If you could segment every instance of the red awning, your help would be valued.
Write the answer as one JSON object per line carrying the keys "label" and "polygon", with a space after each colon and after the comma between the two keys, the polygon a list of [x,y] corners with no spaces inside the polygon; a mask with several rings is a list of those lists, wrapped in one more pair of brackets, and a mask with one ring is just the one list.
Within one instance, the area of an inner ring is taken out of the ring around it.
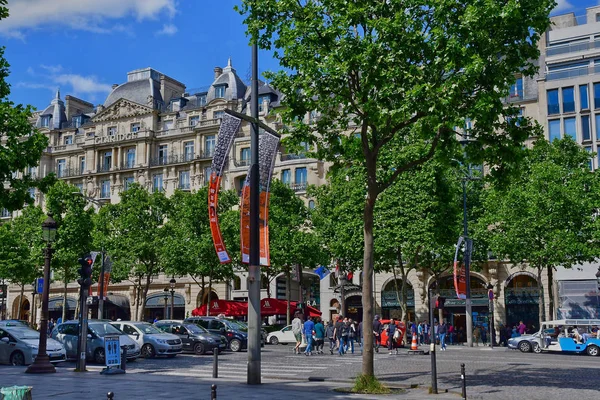
{"label": "red awning", "polygon": [[[210,307],[209,311],[211,316],[216,316],[220,314],[224,314],[225,316],[232,317],[243,316],[247,315],[247,303],[243,302],[224,300],[218,299],[220,300],[210,300]],[[207,305],[203,305],[197,308],[192,311],[193,316],[207,316]]]}
{"label": "red awning", "polygon": [[[261,300],[261,316],[280,315],[285,315],[287,312],[287,303],[285,300],[270,298],[265,298]],[[315,308],[310,306],[306,306],[305,310],[305,314],[308,314],[309,317],[316,317],[322,314],[319,310]],[[293,314],[296,312],[298,302],[292,301],[290,303],[290,313]]]}

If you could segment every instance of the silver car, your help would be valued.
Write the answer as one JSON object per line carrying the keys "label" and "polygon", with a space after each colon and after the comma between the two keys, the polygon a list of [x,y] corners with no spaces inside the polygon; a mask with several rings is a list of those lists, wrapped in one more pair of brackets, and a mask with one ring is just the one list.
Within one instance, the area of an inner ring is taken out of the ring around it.
{"label": "silver car", "polygon": [[[127,360],[130,361],[134,360],[140,356],[140,346],[127,335],[112,325],[107,321],[93,320],[89,320],[88,325],[86,354],[88,359],[92,360],[99,364],[105,364],[105,357],[104,336],[119,336],[121,349],[127,350]],[[72,359],[77,359],[79,325],[79,321],[75,320],[57,325],[53,330],[51,336],[55,339],[63,344],[66,350],[67,358]]]}
{"label": "silver car", "polygon": [[[0,363],[15,365],[27,365],[33,363],[38,351],[39,339],[40,335],[39,332],[21,325],[17,325],[3,324],[0,328]],[[65,361],[66,357],[65,349],[62,344],[48,337],[47,342],[47,353],[53,363]]]}
{"label": "silver car", "polygon": [[122,321],[112,322],[112,324],[125,333],[141,347],[141,355],[146,358],[152,358],[156,356],[164,355],[168,357],[173,357],[182,352],[182,340],[177,336],[173,334],[163,332],[147,322]]}

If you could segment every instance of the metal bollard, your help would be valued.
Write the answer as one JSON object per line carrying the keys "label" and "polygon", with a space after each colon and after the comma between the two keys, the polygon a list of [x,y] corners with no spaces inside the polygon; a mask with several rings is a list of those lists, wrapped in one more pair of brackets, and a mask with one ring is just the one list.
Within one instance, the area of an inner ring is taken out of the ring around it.
{"label": "metal bollard", "polygon": [[211,387],[211,400],[217,400],[217,385],[215,384],[214,383]]}
{"label": "metal bollard", "polygon": [[463,362],[461,365],[461,372],[462,390],[462,399],[467,399],[466,390],[466,382],[465,369],[465,365]]}
{"label": "metal bollard", "polygon": [[218,355],[219,351],[216,347],[213,351],[213,378],[218,378]]}
{"label": "metal bollard", "polygon": [[108,392],[107,395],[107,400],[113,400],[114,397],[114,393],[112,392]]}

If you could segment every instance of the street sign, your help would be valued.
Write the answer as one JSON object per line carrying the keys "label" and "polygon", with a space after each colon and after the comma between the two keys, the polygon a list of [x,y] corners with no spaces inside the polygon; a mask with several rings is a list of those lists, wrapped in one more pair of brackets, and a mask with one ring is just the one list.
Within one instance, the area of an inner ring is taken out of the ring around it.
{"label": "street sign", "polygon": [[105,363],[106,367],[120,367],[121,363],[121,352],[120,345],[119,336],[105,336],[104,342],[105,348]]}
{"label": "street sign", "polygon": [[37,294],[43,294],[44,279],[42,278],[37,278],[36,281],[36,288]]}

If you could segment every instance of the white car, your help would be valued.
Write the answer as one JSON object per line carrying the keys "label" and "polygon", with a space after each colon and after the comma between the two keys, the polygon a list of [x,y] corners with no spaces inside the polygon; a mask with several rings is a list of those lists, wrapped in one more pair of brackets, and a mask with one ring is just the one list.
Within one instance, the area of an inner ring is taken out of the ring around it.
{"label": "white car", "polygon": [[[38,352],[39,339],[40,335],[39,332],[24,326],[16,325],[12,326],[3,324],[0,328],[0,363],[15,365],[27,365],[32,364]],[[50,362],[54,363],[61,362],[66,360],[66,354],[65,349],[62,344],[48,337],[47,342],[47,353],[50,358]]]}
{"label": "white car", "polygon": [[141,355],[146,358],[152,358],[156,356],[164,355],[171,358],[182,352],[182,340],[177,336],[173,334],[163,332],[147,322],[122,321],[110,323],[125,333],[141,347]]}
{"label": "white car", "polygon": [[[267,338],[267,342],[273,345],[282,344],[296,344],[295,336],[292,330],[292,325],[288,325],[280,330],[268,334]],[[303,336],[302,343],[301,347],[305,347],[306,343]]]}

